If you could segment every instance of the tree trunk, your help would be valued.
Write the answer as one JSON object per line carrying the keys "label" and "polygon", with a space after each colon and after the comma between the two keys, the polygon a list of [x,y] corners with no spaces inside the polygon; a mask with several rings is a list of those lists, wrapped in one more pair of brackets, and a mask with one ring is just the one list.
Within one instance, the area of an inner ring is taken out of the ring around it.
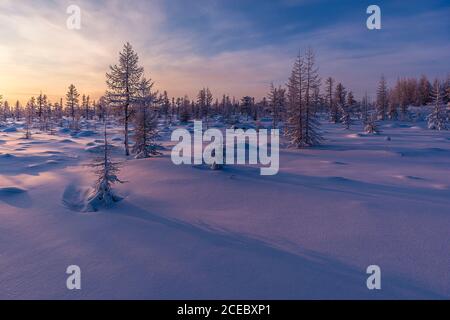
{"label": "tree trunk", "polygon": [[129,148],[129,144],[128,127],[128,102],[125,106],[125,137],[124,141],[125,147],[125,152],[126,156],[128,156],[130,155]]}

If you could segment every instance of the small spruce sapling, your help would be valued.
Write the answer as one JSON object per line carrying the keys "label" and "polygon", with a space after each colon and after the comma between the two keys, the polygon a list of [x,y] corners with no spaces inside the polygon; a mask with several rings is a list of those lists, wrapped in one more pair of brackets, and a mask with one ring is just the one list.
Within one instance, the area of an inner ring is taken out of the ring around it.
{"label": "small spruce sapling", "polygon": [[377,124],[376,117],[377,116],[373,115],[369,117],[368,117],[364,130],[366,134],[378,134],[381,132]]}
{"label": "small spruce sapling", "polygon": [[92,165],[96,170],[97,180],[94,191],[88,200],[89,207],[95,211],[100,207],[109,207],[113,204],[121,200],[120,196],[115,195],[112,189],[112,185],[118,183],[124,183],[118,177],[117,175],[119,171],[119,164],[111,160],[111,146],[108,142],[106,126],[106,121],[104,127],[104,135],[103,156],[96,159]]}

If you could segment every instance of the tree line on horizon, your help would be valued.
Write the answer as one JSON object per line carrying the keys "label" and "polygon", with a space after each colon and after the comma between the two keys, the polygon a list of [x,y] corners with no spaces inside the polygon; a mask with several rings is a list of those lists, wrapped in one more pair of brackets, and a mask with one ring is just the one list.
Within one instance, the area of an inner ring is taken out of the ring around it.
{"label": "tree line on horizon", "polygon": [[[232,125],[244,119],[257,122],[263,118],[271,118],[273,128],[277,128],[281,124],[293,144],[300,148],[320,143],[318,115],[327,114],[327,118],[333,123],[341,123],[348,129],[355,118],[362,120],[365,125],[373,126],[376,120],[413,120],[409,109],[412,105],[418,107],[432,104],[434,108],[429,118],[429,127],[433,129],[445,129],[448,118],[445,106],[450,102],[450,74],[444,82],[436,79],[432,84],[424,74],[419,78],[398,78],[393,87],[389,88],[385,77],[381,76],[374,102],[366,94],[359,102],[355,99],[353,92],[332,77],[325,78],[323,85],[318,73],[313,50],[309,47],[303,56],[299,55],[294,62],[293,69],[286,85],[277,87],[271,84],[267,96],[259,101],[252,97],[246,96],[239,99],[225,95],[220,98],[214,98],[209,88],[202,88],[194,99],[187,97],[169,97],[167,90],[160,93],[153,89],[153,81],[144,77],[144,70],[139,64],[139,57],[128,42],[120,53],[118,64],[111,66],[106,75],[107,93],[96,101],[91,101],[89,95],[81,95],[73,83],[69,86],[65,98],[53,103],[43,93],[31,98],[23,107],[18,100],[13,106],[0,98],[0,121],[5,122],[9,119],[24,120],[28,137],[31,127],[37,127],[42,131],[54,132],[54,127],[67,125],[72,131],[80,130],[80,120],[103,120],[107,115],[119,118],[124,125],[126,155],[130,155],[130,146],[128,134],[131,123],[140,135],[144,134],[144,141],[150,140],[144,133],[152,132],[149,137],[153,137],[157,120],[162,119],[169,125],[179,122],[186,123],[193,119],[205,121],[207,127],[212,118],[219,116],[226,123]],[[146,149],[133,150],[143,156],[148,156]],[[152,149],[149,154],[157,152]]]}

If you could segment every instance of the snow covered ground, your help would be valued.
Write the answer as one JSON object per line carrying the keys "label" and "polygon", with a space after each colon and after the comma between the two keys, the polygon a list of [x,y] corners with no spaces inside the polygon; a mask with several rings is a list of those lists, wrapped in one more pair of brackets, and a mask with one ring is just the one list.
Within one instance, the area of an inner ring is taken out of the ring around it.
{"label": "snow covered ground", "polygon": [[[437,132],[425,129],[425,124],[385,122],[380,136],[364,136],[361,126],[354,126],[349,132],[338,125],[324,124],[325,145],[308,150],[281,149],[279,175],[261,177],[258,168],[250,166],[228,166],[222,171],[213,171],[191,166],[174,166],[170,160],[169,147],[162,157],[142,160],[125,159],[122,154],[119,128],[111,137],[117,148],[114,156],[123,161],[120,178],[128,182],[115,188],[124,199],[112,209],[95,213],[80,213],[74,206],[95,180],[89,164],[98,150],[101,133],[85,130],[75,137],[63,130],[54,135],[34,134],[32,140],[22,140],[23,132],[2,128],[0,134],[0,299],[78,299],[113,298],[137,299],[256,298],[264,299],[335,298],[450,298],[450,132]],[[69,291],[66,287],[66,267],[79,264],[82,271],[82,291]],[[373,264],[381,266],[382,291],[369,291],[366,286],[366,267]]]}

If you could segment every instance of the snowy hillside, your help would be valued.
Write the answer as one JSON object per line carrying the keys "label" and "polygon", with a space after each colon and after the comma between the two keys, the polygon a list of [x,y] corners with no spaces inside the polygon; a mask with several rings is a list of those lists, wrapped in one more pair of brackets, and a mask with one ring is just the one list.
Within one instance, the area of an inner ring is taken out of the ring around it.
{"label": "snowy hillside", "polygon": [[[120,178],[128,183],[114,187],[123,200],[110,209],[97,212],[81,212],[76,208],[95,181],[92,168],[88,166],[99,151],[102,135],[99,128],[85,129],[73,137],[68,130],[57,131],[56,135],[36,134],[29,140],[23,139],[22,126],[11,124],[1,129],[0,142],[0,299],[35,298],[41,299],[136,298],[182,299],[251,298],[274,299],[285,298],[450,298],[450,132],[427,130],[425,123],[387,122],[381,126],[381,135],[365,135],[360,124],[346,131],[339,125],[323,123],[325,141],[322,146],[304,150],[282,148],[280,152],[280,172],[274,176],[260,176],[258,168],[253,166],[226,166],[221,172],[193,166],[175,166],[170,159],[170,142],[167,134],[162,142],[166,148],[161,157],[138,160],[123,157],[121,127],[110,127],[114,159],[122,161]],[[82,271],[82,291],[69,291],[66,287],[66,267],[79,264]],[[369,291],[366,286],[366,267],[375,264],[382,269],[382,291]]]}

